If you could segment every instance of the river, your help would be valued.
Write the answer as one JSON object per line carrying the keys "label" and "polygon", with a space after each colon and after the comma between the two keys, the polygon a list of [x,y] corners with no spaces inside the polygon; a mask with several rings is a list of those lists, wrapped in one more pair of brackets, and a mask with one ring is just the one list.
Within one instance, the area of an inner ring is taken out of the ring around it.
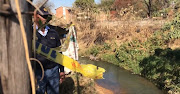
{"label": "river", "polygon": [[93,64],[100,67],[104,68],[107,71],[104,74],[104,79],[95,80],[98,85],[105,88],[110,90],[114,92],[114,94],[165,94],[162,91],[157,88],[154,84],[142,77],[138,75],[135,75],[130,72],[112,64],[106,62],[98,61],[92,61],[87,58],[80,58],[80,62],[88,64]]}

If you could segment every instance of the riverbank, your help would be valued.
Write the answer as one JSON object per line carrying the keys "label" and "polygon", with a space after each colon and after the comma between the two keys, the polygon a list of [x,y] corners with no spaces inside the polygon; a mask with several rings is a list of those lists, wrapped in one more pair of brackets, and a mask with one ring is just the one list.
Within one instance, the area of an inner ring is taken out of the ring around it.
{"label": "riverbank", "polygon": [[78,75],[78,79],[77,81],[77,77],[75,73],[73,73],[69,75],[66,75],[65,81],[63,81],[63,82],[60,86],[60,94],[113,94],[113,92],[107,89],[100,86],[92,79],[85,77],[84,77],[79,74]]}
{"label": "riverbank", "polygon": [[97,84],[95,84],[95,87],[98,93],[99,94],[114,94],[112,91],[102,87]]}
{"label": "riverbank", "polygon": [[130,23],[120,24],[116,26],[112,26],[108,25],[107,27],[101,26],[95,27],[89,31],[82,32],[80,31],[78,35],[80,40],[78,40],[80,47],[80,56],[90,57],[90,59],[94,60],[98,60],[106,61],[123,68],[132,72],[135,74],[138,74],[148,79],[154,83],[160,88],[167,91],[170,94],[175,94],[180,92],[179,81],[179,70],[180,72],[179,57],[180,37],[177,30],[178,24],[175,23],[180,20],[178,15],[174,20],[169,22],[165,24],[159,23],[159,25],[151,23],[151,26],[145,25],[141,26],[134,24]]}
{"label": "riverbank", "polygon": [[164,94],[163,92],[156,87],[153,83],[142,77],[137,75],[132,74],[132,72],[130,72],[112,64],[106,62],[100,61],[94,61],[90,60],[87,58],[80,58],[80,62],[83,63],[87,64],[91,64],[104,68],[106,71],[103,76],[105,78],[103,79],[99,79],[94,81],[99,85],[103,87],[112,91],[113,91],[114,94]]}

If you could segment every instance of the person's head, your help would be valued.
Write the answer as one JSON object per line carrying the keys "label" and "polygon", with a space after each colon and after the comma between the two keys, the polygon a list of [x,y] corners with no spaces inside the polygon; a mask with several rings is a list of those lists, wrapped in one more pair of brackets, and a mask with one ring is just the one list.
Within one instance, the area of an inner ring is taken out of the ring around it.
{"label": "person's head", "polygon": [[38,10],[36,17],[36,21],[37,21],[39,25],[45,24],[46,22],[50,21],[51,17],[51,15],[46,8],[42,7],[40,9],[43,14],[41,14]]}

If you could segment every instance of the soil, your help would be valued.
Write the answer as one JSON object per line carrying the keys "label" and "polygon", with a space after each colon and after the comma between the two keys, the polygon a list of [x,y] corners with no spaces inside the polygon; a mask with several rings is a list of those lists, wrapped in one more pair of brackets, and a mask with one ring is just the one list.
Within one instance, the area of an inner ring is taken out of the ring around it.
{"label": "soil", "polygon": [[102,87],[96,84],[95,83],[95,87],[98,93],[99,94],[114,94],[112,91]]}

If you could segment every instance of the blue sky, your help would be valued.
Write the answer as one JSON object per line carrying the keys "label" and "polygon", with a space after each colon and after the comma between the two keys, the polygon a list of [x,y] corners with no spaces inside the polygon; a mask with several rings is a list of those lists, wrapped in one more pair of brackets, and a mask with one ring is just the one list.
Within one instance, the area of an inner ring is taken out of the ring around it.
{"label": "blue sky", "polygon": [[[71,7],[72,5],[75,1],[76,0],[49,0],[49,1],[54,3],[55,5],[55,7],[64,6]],[[99,0],[95,0],[96,3],[99,3],[101,1]]]}

